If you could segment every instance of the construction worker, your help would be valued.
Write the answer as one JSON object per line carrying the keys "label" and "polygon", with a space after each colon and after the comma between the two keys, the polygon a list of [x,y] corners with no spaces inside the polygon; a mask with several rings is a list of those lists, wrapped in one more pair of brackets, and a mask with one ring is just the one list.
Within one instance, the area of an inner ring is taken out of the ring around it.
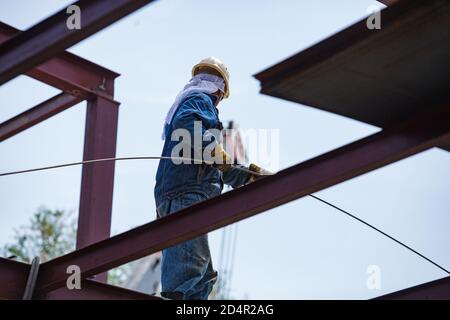
{"label": "construction worker", "polygon": [[[177,163],[173,160],[160,160],[156,176],[155,199],[158,218],[163,217],[199,202],[220,195],[223,188],[224,183],[236,188],[254,180],[256,176],[249,173],[240,171],[231,165],[230,157],[224,150],[217,136],[213,136],[212,141],[203,141],[200,145],[203,152],[207,145],[213,144],[212,155],[217,161],[213,164],[202,162]],[[229,84],[229,74],[226,67],[219,59],[211,57],[201,61],[193,67],[191,80],[178,95],[174,103],[168,112],[165,121],[163,133],[164,144],[162,156],[167,157],[173,157],[173,149],[181,141],[171,139],[173,134],[177,130],[186,130],[194,136],[194,123],[200,121],[202,134],[206,135],[210,129],[222,130],[222,125],[219,119],[218,105],[224,98],[228,98],[230,93]],[[217,278],[217,272],[213,269],[207,235],[203,235],[196,238],[163,250],[161,270],[161,296],[168,299],[191,300],[196,299],[207,300]],[[254,171],[259,167],[252,165]],[[177,156],[182,156],[186,157],[186,153]]]}

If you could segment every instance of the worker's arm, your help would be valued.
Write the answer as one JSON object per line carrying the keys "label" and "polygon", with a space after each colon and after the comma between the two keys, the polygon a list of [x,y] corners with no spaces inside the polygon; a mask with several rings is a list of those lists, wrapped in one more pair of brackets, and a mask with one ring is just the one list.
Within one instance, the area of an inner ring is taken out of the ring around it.
{"label": "worker's arm", "polygon": [[[234,188],[239,187],[243,185],[248,184],[257,180],[264,177],[264,176],[274,174],[269,171],[264,169],[253,163],[248,167],[248,168],[242,165],[233,165],[227,170],[223,172],[223,181]],[[248,172],[248,170],[255,173],[254,174],[240,170],[237,167],[245,168]]]}
{"label": "worker's arm", "polygon": [[245,166],[239,165],[234,165],[227,170],[223,172],[223,180],[225,184],[229,185],[234,188],[239,187],[246,184],[250,181],[252,176],[250,173],[244,172],[236,168],[236,166],[240,166],[245,168]]}
{"label": "worker's arm", "polygon": [[[215,136],[210,134],[208,135],[209,130],[214,129],[218,129],[219,125],[218,116],[212,103],[203,97],[197,95],[188,99],[181,104],[172,121],[172,126],[173,130],[171,138],[183,140],[183,143],[188,143],[193,152],[191,156],[193,158],[195,154],[202,155],[205,148],[216,140]],[[189,132],[191,139],[190,141],[185,141],[177,136],[177,129],[183,129]],[[194,135],[196,127],[197,126],[201,141],[196,141],[197,145],[194,144]],[[209,139],[204,140],[203,137],[209,137]]]}

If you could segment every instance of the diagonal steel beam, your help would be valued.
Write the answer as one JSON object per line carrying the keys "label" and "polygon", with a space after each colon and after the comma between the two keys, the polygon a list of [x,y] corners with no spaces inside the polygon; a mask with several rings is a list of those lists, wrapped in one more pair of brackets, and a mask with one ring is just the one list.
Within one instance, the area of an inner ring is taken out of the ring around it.
{"label": "diagonal steel beam", "polygon": [[37,288],[38,292],[46,292],[64,285],[66,278],[65,270],[70,265],[80,266],[83,278],[91,276],[174,245],[288,202],[347,180],[420,152],[450,139],[450,106],[446,105],[438,108],[432,108],[425,114],[416,115],[408,121],[294,166],[246,186],[184,209],[174,214],[81,249],[41,265]]}
{"label": "diagonal steel beam", "polygon": [[[26,72],[26,75],[59,89],[77,96],[88,97],[99,95],[112,98],[114,94],[114,80],[119,74],[73,54],[68,52],[64,52],[34,68]],[[0,45],[8,40],[21,33],[21,31],[7,24],[0,22]]]}
{"label": "diagonal steel beam", "polygon": [[393,5],[395,3],[399,1],[400,0],[378,0],[378,2],[380,2],[387,6]]}
{"label": "diagonal steel beam", "polygon": [[22,74],[62,52],[68,48],[134,11],[153,1],[151,0],[81,0],[73,4],[80,8],[81,12],[81,28],[77,30],[69,30],[66,24],[69,16],[64,9],[20,34],[5,42],[0,47],[0,85],[20,74]]}
{"label": "diagonal steel beam", "polygon": [[373,300],[450,300],[450,277],[446,277],[440,279],[419,285],[395,292],[378,297]]}
{"label": "diagonal steel beam", "polygon": [[83,99],[79,97],[76,97],[66,93],[61,93],[18,115],[0,124],[0,142],[5,140],[33,126],[38,123],[47,119],[65,110],[82,101]]}
{"label": "diagonal steel beam", "polygon": [[81,289],[74,289],[70,290],[65,287],[57,289],[36,298],[40,300],[161,300],[158,297],[127,289],[91,280],[83,280],[81,284]]}

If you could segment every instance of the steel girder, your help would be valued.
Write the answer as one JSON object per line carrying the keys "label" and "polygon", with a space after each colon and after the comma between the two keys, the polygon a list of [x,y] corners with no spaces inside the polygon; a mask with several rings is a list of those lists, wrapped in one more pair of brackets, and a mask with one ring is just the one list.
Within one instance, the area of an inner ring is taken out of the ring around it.
{"label": "steel girder", "polygon": [[43,264],[40,269],[40,274],[37,285],[37,291],[43,293],[57,288],[63,285],[66,279],[65,269],[70,265],[80,266],[83,278],[91,276],[174,245],[288,202],[347,180],[407,157],[442,143],[450,141],[450,105],[445,105],[415,116],[403,123],[284,170],[273,176],[267,177],[251,184],[181,210],[177,214],[168,216],[103,241],[99,242]]}
{"label": "steel girder", "polygon": [[115,300],[161,300],[157,297],[139,292],[91,280],[83,280],[81,284],[81,289],[74,289],[70,290],[65,287],[54,290],[41,296],[37,296],[36,298],[42,300]]}
{"label": "steel girder", "polygon": [[17,262],[12,260],[6,259],[0,257],[0,299],[21,299],[23,294],[25,290],[28,274],[30,270],[30,265],[28,264]]}
{"label": "steel girder", "polygon": [[82,101],[84,99],[65,93],[61,93],[18,115],[0,124],[0,142],[33,126],[38,123],[43,121],[65,110]]}
{"label": "steel girder", "polygon": [[373,300],[450,300],[450,277],[446,277],[440,279],[419,285],[385,295],[376,298]]}
{"label": "steel girder", "polygon": [[[35,79],[73,95],[86,98],[100,95],[112,98],[114,94],[114,80],[119,74],[71,53],[64,52],[32,69],[25,72],[25,74]],[[21,33],[21,31],[0,21],[0,45],[17,35]]]}
{"label": "steel girder", "polygon": [[80,29],[76,30],[69,30],[66,24],[68,17],[65,9],[58,12],[52,16],[23,32],[4,42],[0,47],[0,85],[20,74],[24,73],[62,52],[73,45],[134,11],[153,1],[151,0],[81,0],[74,3],[81,9],[82,17],[82,24]]}
{"label": "steel girder", "polygon": [[387,6],[393,5],[395,3],[399,1],[400,0],[378,0],[378,2],[380,2]]}
{"label": "steel girder", "polygon": [[[76,289],[70,290],[64,287],[44,294],[39,296],[35,295],[35,299],[90,299],[139,300],[154,300],[159,298],[131,290],[106,284],[91,280],[83,280],[81,284],[81,289]],[[0,299],[18,300],[22,299],[31,265],[7,259],[0,258]]]}
{"label": "steel girder", "polygon": [[[84,159],[90,159],[98,157],[115,157],[119,102],[113,101],[114,81],[118,74],[69,53],[60,53],[65,49],[152,1],[150,0],[81,0],[73,4],[80,7],[82,14],[82,28],[78,30],[69,30],[66,25],[67,14],[64,9],[24,32],[0,22],[0,85],[22,73],[67,92],[56,96],[0,125],[0,133],[3,140],[83,100],[88,99],[86,123]],[[77,239],[77,247],[82,247],[105,238],[109,237],[114,173],[114,163],[105,166],[83,165],[79,223]],[[16,283],[24,279],[16,271],[20,272],[20,268],[30,268],[26,265],[18,264],[7,260],[2,262],[4,270],[3,274],[8,276],[6,280],[2,279],[2,283],[8,288],[12,286],[20,291],[20,287]],[[98,293],[98,284],[87,281],[88,287],[101,296],[109,290],[117,296],[121,294],[107,286],[101,286],[102,295]],[[1,297],[13,296],[17,299],[17,292],[9,292],[8,290]],[[68,296],[60,290],[50,296]],[[96,279],[105,280],[105,274]]]}
{"label": "steel girder", "polygon": [[[107,163],[91,163],[83,165],[77,235],[77,249],[79,249],[101,240],[109,238],[110,232],[113,197],[115,163],[112,161]],[[116,145],[119,107],[119,103],[102,97],[97,97],[96,99],[88,101],[86,116],[84,151],[83,160],[88,160],[106,158],[114,158],[116,154]],[[97,275],[96,279],[106,282],[107,274]]]}

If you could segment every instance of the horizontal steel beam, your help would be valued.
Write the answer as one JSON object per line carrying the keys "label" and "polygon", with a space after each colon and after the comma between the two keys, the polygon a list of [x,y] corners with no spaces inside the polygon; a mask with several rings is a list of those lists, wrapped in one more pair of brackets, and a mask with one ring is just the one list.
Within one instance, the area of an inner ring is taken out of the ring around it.
{"label": "horizontal steel beam", "polygon": [[3,258],[0,258],[0,299],[21,299],[24,293],[28,276],[30,269],[30,265]]}
{"label": "horizontal steel beam", "polygon": [[272,176],[266,177],[251,184],[181,210],[177,213],[152,222],[45,263],[41,265],[37,288],[38,292],[46,292],[64,285],[67,276],[65,270],[70,264],[79,266],[84,278],[94,275],[206,233],[280,205],[355,177],[420,152],[450,139],[450,105],[431,109],[425,114],[416,115],[408,121],[322,155],[284,170]]}
{"label": "horizontal steel beam", "polygon": [[[107,97],[112,98],[114,94],[114,80],[119,74],[73,54],[68,52],[64,52],[34,68],[26,72],[26,75],[59,89],[77,96],[89,97],[95,95],[101,95]],[[21,33],[21,31],[0,21],[0,45],[8,40]]]}
{"label": "horizontal steel beam", "polygon": [[450,277],[446,277],[441,279],[440,279],[402,290],[378,297],[373,300],[450,300]]}
{"label": "horizontal steel beam", "polygon": [[[76,289],[70,290],[64,287],[58,289],[39,296],[35,296],[34,299],[63,300],[103,300],[107,299],[112,300],[159,300],[159,298],[139,292],[90,280],[83,280],[81,284],[81,289]],[[0,300],[17,300],[22,299],[31,265],[7,259],[0,258]]]}
{"label": "horizontal steel beam", "polygon": [[40,300],[161,300],[158,297],[127,289],[91,280],[83,280],[81,284],[81,289],[74,289],[70,290],[65,287],[57,289],[36,298]]}
{"label": "horizontal steel beam", "polygon": [[61,93],[34,107],[4,122],[0,124],[0,142],[5,140],[33,126],[38,123],[51,117],[65,110],[82,101],[83,99],[79,97],[76,97],[66,93]]}
{"label": "horizontal steel beam", "polygon": [[81,29],[69,30],[66,23],[69,16],[64,9],[34,26],[3,43],[0,47],[0,85],[15,77],[28,71],[51,58],[61,53],[66,49],[86,38],[145,5],[153,0],[81,0],[74,3],[81,9]]}

